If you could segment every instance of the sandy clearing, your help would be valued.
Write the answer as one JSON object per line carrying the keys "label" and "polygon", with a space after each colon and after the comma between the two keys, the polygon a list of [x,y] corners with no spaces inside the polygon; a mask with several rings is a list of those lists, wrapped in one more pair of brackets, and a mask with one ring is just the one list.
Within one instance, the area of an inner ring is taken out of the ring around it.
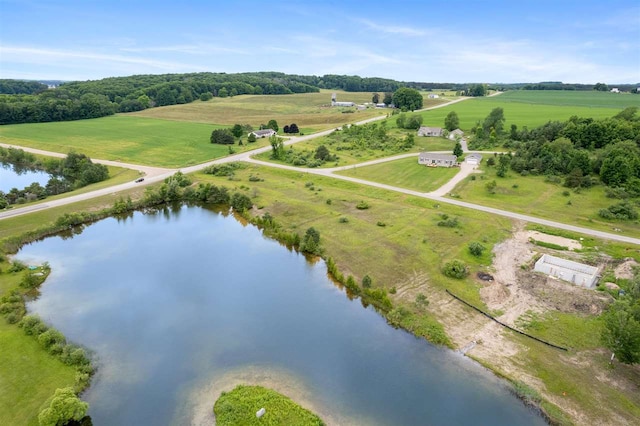
{"label": "sandy clearing", "polygon": [[541,233],[537,231],[529,231],[527,234],[527,238],[531,238],[535,240],[567,247],[571,250],[577,250],[582,248],[582,244],[575,240],[563,237],[557,236]]}

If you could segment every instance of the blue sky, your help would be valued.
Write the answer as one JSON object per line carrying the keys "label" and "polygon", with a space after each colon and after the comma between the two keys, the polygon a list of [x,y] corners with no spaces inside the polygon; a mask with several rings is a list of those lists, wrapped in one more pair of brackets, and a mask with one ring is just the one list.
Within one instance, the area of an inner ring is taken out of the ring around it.
{"label": "blue sky", "polygon": [[374,1],[232,1],[119,1],[0,0],[0,78],[83,80],[126,75],[209,71],[214,72],[278,71],[307,75],[342,74],[383,77],[406,81],[445,82],[519,82],[562,81],[572,83],[640,83],[640,1],[545,0],[477,1]]}

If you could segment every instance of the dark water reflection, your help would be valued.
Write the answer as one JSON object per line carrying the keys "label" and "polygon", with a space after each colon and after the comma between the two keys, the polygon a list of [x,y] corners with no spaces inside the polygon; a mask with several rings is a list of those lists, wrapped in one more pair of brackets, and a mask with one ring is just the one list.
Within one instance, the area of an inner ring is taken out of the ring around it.
{"label": "dark water reflection", "polygon": [[51,176],[47,173],[39,170],[20,168],[15,168],[9,164],[0,162],[0,191],[7,192],[14,188],[21,190],[35,182],[39,183],[42,187],[45,187]]}
{"label": "dark water reflection", "polygon": [[[193,413],[185,408],[202,387],[232,372],[245,370],[278,371],[298,381],[310,394],[312,405],[342,424],[419,425],[543,425],[543,420],[517,400],[495,377],[460,355],[433,346],[402,331],[393,329],[371,308],[365,310],[357,300],[351,301],[327,279],[325,263],[310,264],[304,257],[264,238],[259,230],[207,209],[196,207],[180,207],[177,211],[154,214],[137,213],[125,220],[107,219],[90,226],[72,239],[50,238],[23,248],[18,257],[28,261],[49,261],[54,272],[42,288],[42,296],[27,307],[55,325],[69,338],[94,350],[99,360],[99,370],[84,398],[89,402],[94,425],[189,424]],[[217,394],[205,395],[206,411],[210,411]]]}

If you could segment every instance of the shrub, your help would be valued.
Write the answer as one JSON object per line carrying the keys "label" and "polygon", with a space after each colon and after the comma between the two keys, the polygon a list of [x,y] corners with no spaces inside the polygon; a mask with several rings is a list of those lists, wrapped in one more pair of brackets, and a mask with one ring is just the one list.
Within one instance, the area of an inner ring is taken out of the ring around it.
{"label": "shrub", "polygon": [[48,349],[51,346],[55,344],[65,344],[65,337],[57,330],[51,328],[38,336],[38,342],[44,347]]}
{"label": "shrub", "polygon": [[85,416],[88,408],[88,404],[80,400],[76,395],[71,387],[57,389],[48,407],[44,408],[38,415],[38,421],[40,426],[54,426],[68,424],[71,420],[79,421]]}
{"label": "shrub", "polygon": [[425,307],[429,305],[429,302],[427,298],[423,293],[420,293],[416,296],[415,301],[416,305],[420,307]]}
{"label": "shrub", "polygon": [[320,233],[312,227],[307,229],[307,230],[300,244],[300,250],[312,254],[319,255],[321,254],[320,239]]}
{"label": "shrub", "polygon": [[443,273],[447,276],[452,278],[461,279],[465,277],[468,273],[466,266],[462,262],[458,260],[453,260],[453,261],[446,263],[443,269]]}
{"label": "shrub", "polygon": [[486,247],[481,244],[478,242],[471,242],[468,246],[469,251],[473,256],[480,257],[486,248]]}
{"label": "shrub", "polygon": [[369,275],[365,275],[362,280],[362,287],[366,289],[370,288],[372,284],[372,281]]}
{"label": "shrub", "polygon": [[370,207],[370,205],[365,201],[360,201],[356,206],[357,209],[362,210],[369,209]]}
{"label": "shrub", "polygon": [[45,325],[45,329],[41,329],[41,326],[44,325],[42,321],[38,316],[34,315],[27,315],[19,322],[19,327],[23,328],[25,334],[30,335],[37,335],[47,330]]}
{"label": "shrub", "polygon": [[16,259],[11,262],[11,265],[8,271],[13,273],[22,271],[26,269],[26,265],[22,262]]}
{"label": "shrub", "polygon": [[445,227],[454,228],[458,227],[459,223],[458,219],[456,218],[450,219],[449,220],[447,215],[443,215],[443,216],[448,218],[446,219],[438,222],[437,225],[441,227]]}
{"label": "shrub", "polygon": [[360,293],[360,289],[357,284],[354,278],[350,275],[347,279],[344,285],[349,290],[353,293],[355,294],[359,294]]}
{"label": "shrub", "polygon": [[610,206],[606,209],[601,209],[598,214],[601,218],[612,220],[634,220],[638,219],[638,214],[633,207],[632,204],[627,201]]}
{"label": "shrub", "polygon": [[340,217],[339,220],[340,223],[348,223],[349,221],[347,217]]}
{"label": "shrub", "polygon": [[241,213],[247,211],[245,210],[251,209],[253,205],[251,199],[247,196],[243,194],[237,192],[232,195],[231,200],[231,205],[234,210]]}

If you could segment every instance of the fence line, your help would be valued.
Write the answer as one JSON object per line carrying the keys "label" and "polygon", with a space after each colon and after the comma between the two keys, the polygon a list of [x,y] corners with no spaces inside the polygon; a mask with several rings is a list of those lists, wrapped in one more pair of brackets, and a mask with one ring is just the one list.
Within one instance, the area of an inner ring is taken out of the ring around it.
{"label": "fence line", "polygon": [[462,299],[451,292],[447,288],[445,290],[449,295],[458,300],[464,304],[472,308],[488,318],[494,321],[504,327],[510,330],[525,336],[549,346],[559,350],[568,351],[568,349],[548,342],[519,330],[512,327],[498,320],[492,316],[488,313],[482,310]]}

